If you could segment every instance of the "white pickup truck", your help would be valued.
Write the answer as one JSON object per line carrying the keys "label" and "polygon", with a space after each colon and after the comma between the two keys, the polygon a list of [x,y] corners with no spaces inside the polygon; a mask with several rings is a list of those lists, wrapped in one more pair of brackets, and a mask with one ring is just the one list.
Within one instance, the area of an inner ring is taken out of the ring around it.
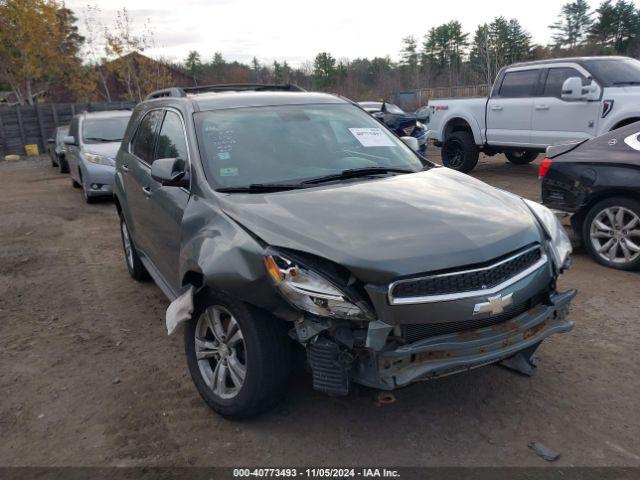
{"label": "white pickup truck", "polygon": [[470,172],[477,163],[480,151],[489,155],[504,153],[510,162],[517,164],[529,163],[548,146],[563,142],[587,139],[640,120],[640,61],[626,57],[609,56],[555,59],[514,64],[500,70],[488,98],[441,99],[429,101],[430,114],[429,135],[436,145],[442,147],[442,160],[444,165],[463,172]]}

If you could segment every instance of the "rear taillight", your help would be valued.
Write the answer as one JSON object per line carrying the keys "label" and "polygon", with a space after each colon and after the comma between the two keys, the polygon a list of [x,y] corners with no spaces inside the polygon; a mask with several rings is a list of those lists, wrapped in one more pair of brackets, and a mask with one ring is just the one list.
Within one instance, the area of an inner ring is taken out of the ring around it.
{"label": "rear taillight", "polygon": [[548,172],[552,164],[552,160],[549,158],[544,158],[541,163],[539,169],[539,178],[544,178]]}

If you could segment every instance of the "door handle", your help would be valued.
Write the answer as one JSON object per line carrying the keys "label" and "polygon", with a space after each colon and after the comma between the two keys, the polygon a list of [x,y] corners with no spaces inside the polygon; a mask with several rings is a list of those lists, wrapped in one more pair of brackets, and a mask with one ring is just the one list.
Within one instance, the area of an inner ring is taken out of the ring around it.
{"label": "door handle", "polygon": [[129,170],[128,164],[122,164],[121,168],[123,172],[128,172]]}
{"label": "door handle", "polygon": [[151,189],[151,187],[147,186],[143,186],[145,187],[142,187],[143,192],[146,196],[150,196],[152,194]]}
{"label": "door handle", "polygon": [[495,111],[499,111],[503,110],[503,107],[499,105],[494,105],[490,108]]}
{"label": "door handle", "polygon": [[536,105],[536,110],[549,110],[549,106],[547,105],[541,104],[543,105]]}

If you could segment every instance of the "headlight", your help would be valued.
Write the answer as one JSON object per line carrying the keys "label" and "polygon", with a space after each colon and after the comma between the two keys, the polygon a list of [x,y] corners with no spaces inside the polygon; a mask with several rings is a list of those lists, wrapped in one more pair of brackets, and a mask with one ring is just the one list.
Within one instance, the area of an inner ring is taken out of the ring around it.
{"label": "headlight", "polygon": [[89,162],[96,164],[103,165],[111,165],[111,162],[109,158],[105,156],[96,154],[89,153],[85,153],[84,155],[84,159]]}
{"label": "headlight", "polygon": [[264,260],[266,268],[280,292],[292,305],[307,312],[320,316],[356,320],[366,320],[366,316],[362,309],[353,303],[342,291],[319,275],[304,266],[278,255],[267,255]]}
{"label": "headlight", "polygon": [[543,228],[548,238],[551,252],[555,265],[559,271],[569,267],[570,263],[570,257],[572,250],[572,245],[562,225],[550,209],[536,202],[525,199],[523,199],[526,204]]}

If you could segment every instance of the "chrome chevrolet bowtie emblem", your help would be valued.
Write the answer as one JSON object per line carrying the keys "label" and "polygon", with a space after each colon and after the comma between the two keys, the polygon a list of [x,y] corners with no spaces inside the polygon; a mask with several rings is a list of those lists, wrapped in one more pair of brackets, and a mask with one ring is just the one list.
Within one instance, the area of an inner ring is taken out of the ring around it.
{"label": "chrome chevrolet bowtie emblem", "polygon": [[482,313],[489,313],[493,315],[501,313],[505,310],[505,308],[512,304],[513,293],[503,296],[499,294],[495,296],[489,297],[487,302],[477,303],[474,307],[474,315]]}

